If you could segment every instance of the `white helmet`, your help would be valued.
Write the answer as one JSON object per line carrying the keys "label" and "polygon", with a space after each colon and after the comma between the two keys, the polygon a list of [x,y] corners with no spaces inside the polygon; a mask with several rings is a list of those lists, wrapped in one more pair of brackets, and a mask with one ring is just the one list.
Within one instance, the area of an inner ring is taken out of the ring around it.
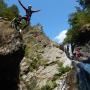
{"label": "white helmet", "polygon": [[32,8],[32,5],[29,5],[28,8]]}

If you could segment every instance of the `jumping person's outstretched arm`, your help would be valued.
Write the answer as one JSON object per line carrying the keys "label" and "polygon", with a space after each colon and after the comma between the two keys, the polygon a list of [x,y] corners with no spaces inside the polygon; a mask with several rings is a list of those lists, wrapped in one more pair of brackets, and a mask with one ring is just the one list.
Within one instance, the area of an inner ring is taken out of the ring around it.
{"label": "jumping person's outstretched arm", "polygon": [[18,1],[22,7],[26,10],[25,6],[22,4],[20,0],[18,0]]}
{"label": "jumping person's outstretched arm", "polygon": [[35,12],[39,12],[41,10],[32,10],[33,14]]}

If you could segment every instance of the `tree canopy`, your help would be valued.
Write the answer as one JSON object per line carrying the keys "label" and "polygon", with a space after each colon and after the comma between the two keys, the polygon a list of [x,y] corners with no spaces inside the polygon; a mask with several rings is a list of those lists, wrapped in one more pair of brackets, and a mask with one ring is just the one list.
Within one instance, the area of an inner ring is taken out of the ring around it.
{"label": "tree canopy", "polygon": [[[86,32],[85,31],[84,29],[80,29],[85,25],[90,24],[90,0],[77,0],[80,6],[80,7],[78,10],[76,7],[77,11],[73,13],[69,16],[69,17],[68,21],[70,25],[70,28],[67,33],[67,37],[65,39],[63,43],[69,43],[76,44],[80,44],[84,43],[88,40],[90,40],[90,35],[89,37],[90,33],[89,35],[90,31]],[[83,37],[83,41],[82,39]]]}
{"label": "tree canopy", "polygon": [[78,3],[79,1],[79,5],[84,9],[90,8],[90,0],[77,0]]}
{"label": "tree canopy", "polygon": [[11,7],[8,7],[4,0],[0,0],[0,16],[3,17],[8,18],[6,19],[11,20],[20,13],[19,12],[19,11],[16,5],[12,5]]}

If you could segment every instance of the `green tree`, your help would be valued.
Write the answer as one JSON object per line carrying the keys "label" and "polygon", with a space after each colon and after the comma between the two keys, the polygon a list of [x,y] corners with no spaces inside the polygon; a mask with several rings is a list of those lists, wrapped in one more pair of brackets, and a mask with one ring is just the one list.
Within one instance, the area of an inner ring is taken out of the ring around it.
{"label": "green tree", "polygon": [[78,1],[80,6],[84,9],[90,8],[90,0],[76,0]]}
{"label": "green tree", "polygon": [[[77,9],[77,11],[73,13],[69,16],[69,17],[68,21],[70,25],[70,28],[67,33],[67,37],[65,39],[63,43],[65,44],[66,43],[76,44],[80,44],[84,43],[88,40],[90,39],[86,39],[90,36],[89,32],[90,34],[90,31],[86,32],[85,31],[84,29],[80,29],[85,25],[86,25],[90,23],[90,7],[89,9],[90,4],[90,0],[89,1],[87,0],[78,0],[78,1],[80,5],[80,7],[75,9]],[[82,8],[83,6],[83,10]]]}
{"label": "green tree", "polygon": [[11,20],[20,13],[19,12],[19,11],[16,5],[12,5],[11,7],[7,7],[7,3],[6,5],[5,0],[0,0],[0,16],[3,17],[8,18],[6,19]]}
{"label": "green tree", "polygon": [[11,11],[14,15],[15,16],[17,16],[19,13],[19,11],[16,5],[14,3],[12,6],[7,9],[10,9]]}
{"label": "green tree", "polygon": [[81,12],[76,12],[70,15],[69,20],[68,20],[70,25],[72,26],[70,27],[76,30],[79,29],[84,25],[90,23],[90,13],[88,13],[84,11],[79,11]]}
{"label": "green tree", "polygon": [[7,5],[4,0],[0,0],[0,3],[1,7],[5,7],[6,9]]}
{"label": "green tree", "polygon": [[7,6],[5,2],[3,1],[5,0],[0,0],[0,16],[3,16],[4,15],[4,11],[6,7],[7,9]]}

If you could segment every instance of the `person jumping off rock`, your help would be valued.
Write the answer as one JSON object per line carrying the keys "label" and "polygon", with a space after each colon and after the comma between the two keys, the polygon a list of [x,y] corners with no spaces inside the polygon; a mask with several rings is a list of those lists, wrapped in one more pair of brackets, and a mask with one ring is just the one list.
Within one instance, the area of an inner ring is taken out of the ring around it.
{"label": "person jumping off rock", "polygon": [[[22,6],[26,13],[26,16],[21,18],[24,19],[25,19],[28,27],[29,23],[30,25],[30,20],[33,13],[35,12],[39,12],[41,10],[32,10],[32,6],[31,5],[27,6],[29,7],[27,8],[22,4],[20,0],[18,0],[19,4]],[[24,29],[26,27],[25,25]]]}

